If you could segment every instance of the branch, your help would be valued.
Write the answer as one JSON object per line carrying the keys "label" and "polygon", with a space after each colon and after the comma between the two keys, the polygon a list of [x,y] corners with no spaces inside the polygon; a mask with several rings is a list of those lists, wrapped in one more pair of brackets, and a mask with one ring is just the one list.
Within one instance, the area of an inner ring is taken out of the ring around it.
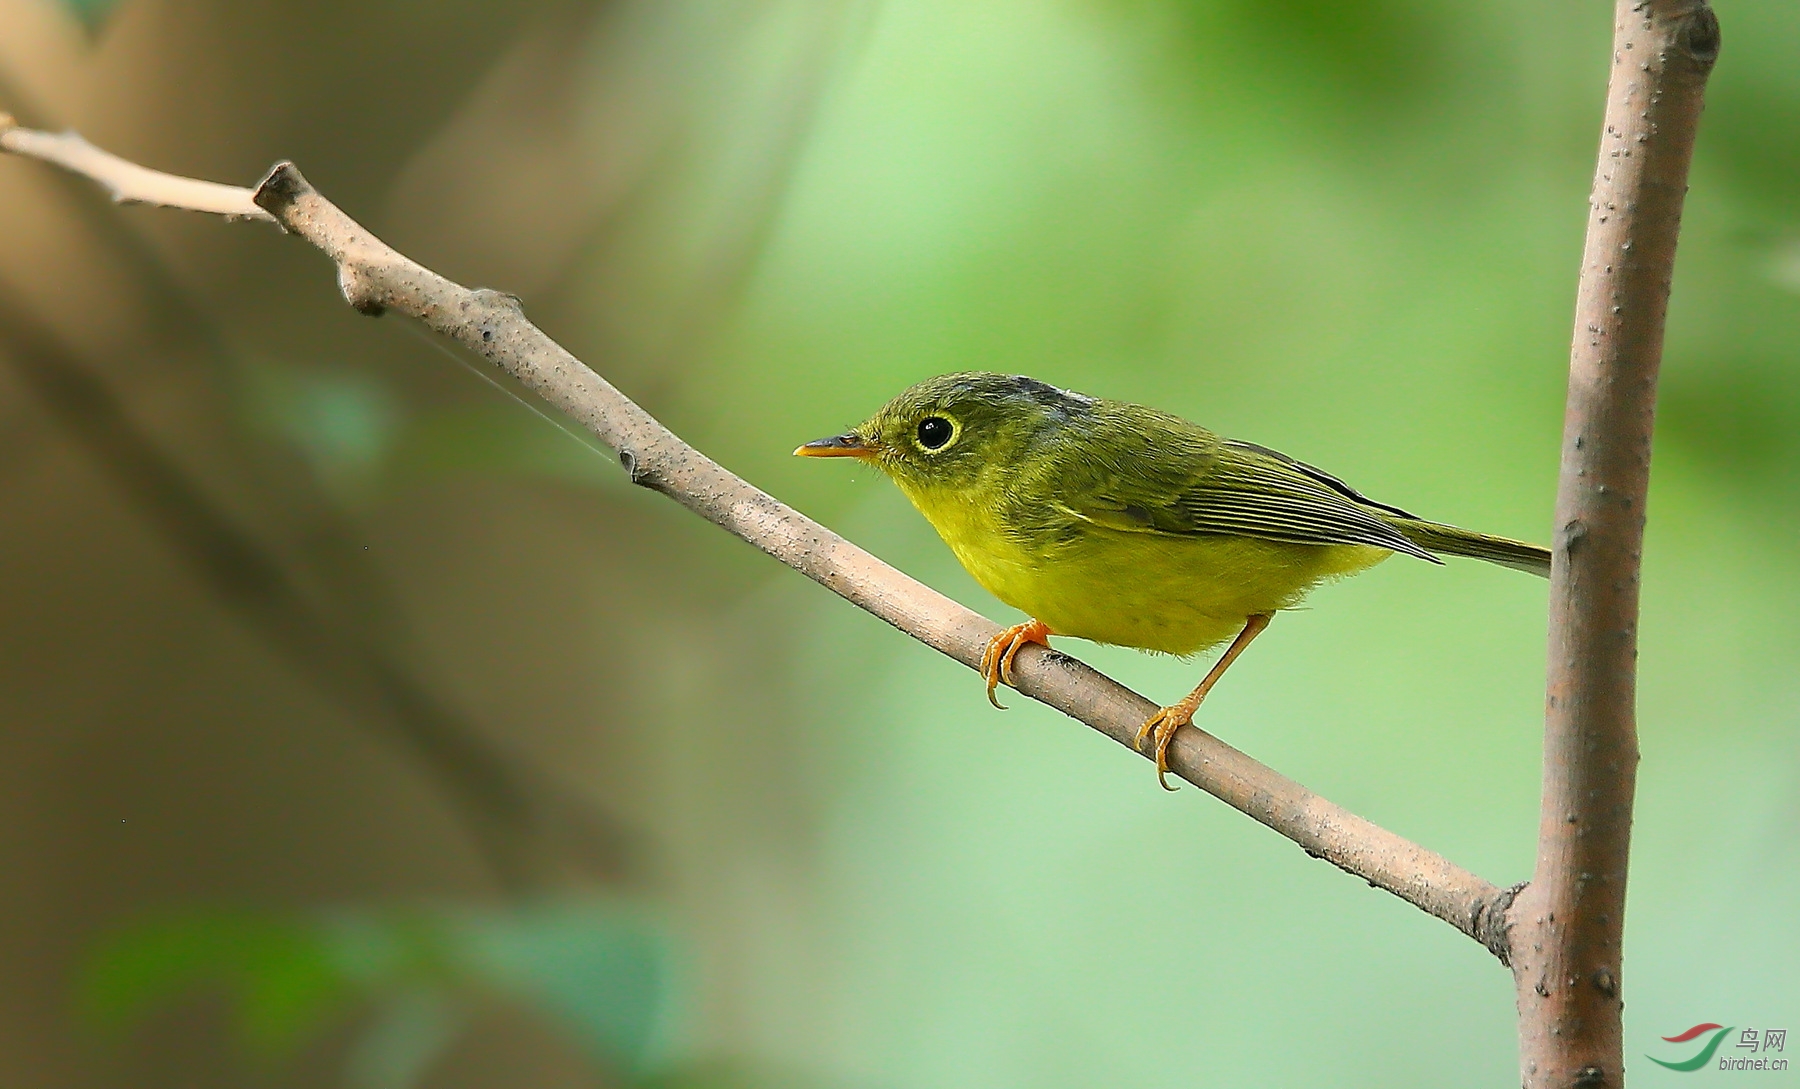
{"label": "branch", "polygon": [[[392,250],[315,191],[292,164],[282,162],[254,189],[235,190],[287,230],[320,248],[336,265],[345,300],[365,315],[395,310],[472,349],[540,395],[615,451],[632,482],[658,491],[936,650],[976,670],[984,648],[999,626],[909,577],[725,470],[684,442],[527,320],[517,299],[491,290],[463,288]],[[1451,924],[1506,959],[1503,918],[1514,891],[1500,889],[1471,872],[1312,793],[1205,732],[1191,727],[1181,729],[1168,753],[1174,773],[1278,832],[1307,851]],[[1019,691],[1091,726],[1134,751],[1136,732],[1157,706],[1066,655],[1033,646],[1022,652],[1016,666]],[[80,138],[25,132],[0,117],[0,147],[69,167],[56,142]],[[103,184],[116,185],[130,176],[113,174]],[[140,199],[125,189],[118,199]]]}
{"label": "branch", "polygon": [[[497,882],[508,890],[529,891],[542,885],[556,862],[571,859],[587,873],[616,880],[632,867],[635,845],[627,829],[487,736],[461,712],[435,695],[371,632],[367,612],[387,595],[325,506],[310,511],[310,549],[336,545],[329,582],[351,581],[338,592],[356,599],[352,609],[302,589],[293,558],[270,546],[222,504],[131,416],[122,398],[49,325],[14,302],[0,283],[0,354],[68,437],[83,448],[216,598],[325,695],[351,713],[351,720],[395,746],[446,796],[450,811]],[[275,221],[250,200],[251,190],[151,172],[93,147],[75,133],[54,136],[19,128],[0,112],[0,146],[61,164],[97,164],[124,181],[128,191],[111,193],[115,202],[139,202],[132,179],[151,179],[156,192],[208,194],[219,215]],[[212,328],[181,291],[170,289],[167,271],[119,217],[105,213],[95,222],[118,256],[132,262],[163,316],[196,330],[208,351],[223,351]],[[0,75],[0,97],[18,94]],[[83,199],[74,206],[84,212],[101,205]]]}
{"label": "branch", "polygon": [[1681,213],[1705,84],[1720,47],[1719,25],[1705,0],[1617,0],[1613,64],[1577,301],[1559,489],[1551,589],[1548,688],[1539,848],[1534,878],[1508,913],[1520,1024],[1522,1079],[1526,1089],[1623,1086],[1621,943],[1637,751],[1634,692],[1640,567],[1658,372]]}
{"label": "branch", "polygon": [[250,190],[163,173],[139,165],[99,149],[74,132],[52,134],[16,127],[10,115],[0,113],[0,145],[8,151],[49,162],[91,179],[107,189],[115,203],[140,203],[225,216],[230,219],[251,219],[273,222],[273,217],[253,203]]}

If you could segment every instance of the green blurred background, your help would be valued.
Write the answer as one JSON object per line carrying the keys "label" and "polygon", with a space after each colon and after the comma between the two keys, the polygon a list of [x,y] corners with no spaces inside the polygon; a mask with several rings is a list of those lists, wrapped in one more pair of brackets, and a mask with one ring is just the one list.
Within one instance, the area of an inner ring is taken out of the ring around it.
{"label": "green blurred background", "polygon": [[[1193,789],[1165,796],[1141,759],[1033,703],[990,711],[973,676],[650,493],[510,390],[399,319],[371,322],[343,307],[321,257],[265,227],[124,207],[39,163],[0,157],[0,1077],[7,1086],[797,1086],[890,1088],[1506,1085],[1516,1079],[1510,976],[1465,937],[1327,866]],[[1312,461],[1423,515],[1538,541],[1548,538],[1573,292],[1609,57],[1609,4],[1424,0],[557,0],[340,3],[0,0],[0,108],[163,169],[245,184],[283,157],[388,241],[458,280],[517,292],[537,322],[702,450],[921,579],[1008,623],[894,490],[865,468],[791,460],[793,445],[853,423],[905,383],[951,369],[1019,370],[1085,392],[1152,403]],[[1642,1059],[1692,1023],[1800,1029],[1800,549],[1800,15],[1789,0],[1719,0],[1726,43],[1702,128],[1671,315],[1645,579],[1640,792],[1626,963],[1628,1056],[1637,1085],[1800,1075],[1673,1074]],[[1503,884],[1528,876],[1536,831],[1544,585],[1499,568],[1393,561],[1280,620],[1207,705],[1205,726],[1315,790]],[[1072,643],[1068,648],[1154,698],[1185,692],[1196,665]]]}

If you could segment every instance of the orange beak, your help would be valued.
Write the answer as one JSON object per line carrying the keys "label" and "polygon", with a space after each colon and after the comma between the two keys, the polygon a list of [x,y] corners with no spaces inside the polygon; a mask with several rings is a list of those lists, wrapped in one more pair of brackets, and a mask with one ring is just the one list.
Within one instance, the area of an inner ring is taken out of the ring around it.
{"label": "orange beak", "polygon": [[852,457],[862,459],[867,459],[874,456],[875,450],[868,442],[855,432],[848,432],[841,435],[816,440],[798,447],[794,452],[794,456],[809,457]]}

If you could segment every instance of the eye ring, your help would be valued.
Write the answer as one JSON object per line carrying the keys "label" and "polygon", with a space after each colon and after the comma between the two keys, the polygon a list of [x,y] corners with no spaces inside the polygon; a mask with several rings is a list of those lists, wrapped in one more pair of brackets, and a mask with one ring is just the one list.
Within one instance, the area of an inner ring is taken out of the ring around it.
{"label": "eye ring", "polygon": [[916,437],[920,446],[927,451],[937,451],[947,446],[956,436],[957,428],[952,421],[941,416],[933,415],[921,419],[916,428]]}

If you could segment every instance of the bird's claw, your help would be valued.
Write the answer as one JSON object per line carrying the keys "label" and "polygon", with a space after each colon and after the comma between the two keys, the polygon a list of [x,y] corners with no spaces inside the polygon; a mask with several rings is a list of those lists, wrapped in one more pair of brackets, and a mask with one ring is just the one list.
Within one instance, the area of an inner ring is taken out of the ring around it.
{"label": "bird's claw", "polygon": [[1036,643],[1048,647],[1049,628],[1040,621],[1034,619],[1002,630],[988,642],[981,659],[981,672],[986,684],[986,692],[989,702],[998,709],[1006,709],[998,700],[995,693],[1000,683],[1016,687],[1012,664],[1020,650],[1029,643]]}
{"label": "bird's claw", "polygon": [[981,663],[981,673],[986,683],[986,694],[989,701],[995,708],[1005,710],[1004,706],[997,699],[995,693],[1000,680],[998,661],[1002,651],[1001,643],[1006,639],[1006,633],[1004,632],[990,640],[984,651]]}
{"label": "bird's claw", "polygon": [[1190,725],[1195,708],[1178,704],[1173,706],[1161,708],[1141,725],[1135,741],[1135,746],[1139,752],[1145,752],[1145,741],[1153,738],[1155,742],[1154,755],[1159,785],[1165,790],[1174,791],[1178,789],[1168,783],[1166,777],[1170,769],[1167,760],[1167,752],[1178,730],[1185,725]]}
{"label": "bird's claw", "polygon": [[1216,682],[1256,636],[1268,626],[1271,614],[1252,614],[1234,641],[1193,692],[1177,704],[1161,708],[1140,727],[1135,743],[1137,750],[1142,754],[1146,739],[1154,736],[1156,744],[1154,754],[1159,784],[1166,790],[1176,790],[1168,784],[1166,777],[1168,771],[1167,752],[1179,729],[1192,723],[1192,718]]}

